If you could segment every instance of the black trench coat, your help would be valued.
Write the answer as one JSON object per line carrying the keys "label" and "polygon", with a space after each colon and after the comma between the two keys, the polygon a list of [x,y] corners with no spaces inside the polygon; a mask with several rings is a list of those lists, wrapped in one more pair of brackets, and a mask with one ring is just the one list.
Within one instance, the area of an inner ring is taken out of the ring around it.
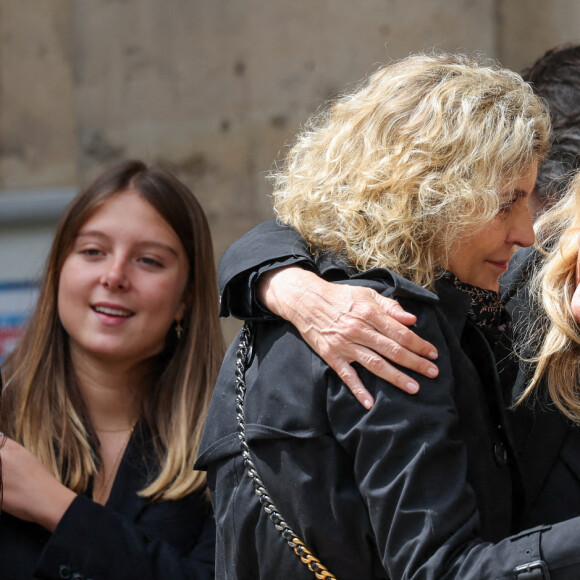
{"label": "black trench coat", "polygon": [[[285,323],[256,324],[252,367],[248,373],[247,421],[250,446],[267,487],[287,519],[338,578],[543,578],[549,567],[552,579],[580,578],[580,518],[516,533],[531,504],[526,472],[520,479],[520,461],[514,461],[513,449],[522,446],[512,440],[491,350],[479,330],[465,320],[465,297],[447,292],[438,304],[435,297],[399,278],[381,271],[376,282],[359,281],[400,300],[404,307],[418,316],[417,332],[439,348],[440,375],[435,381],[416,376],[423,388],[412,398],[360,369],[361,376],[377,400],[372,412],[363,411],[337,378]],[[218,526],[217,571],[218,578],[309,578],[295,555],[284,545],[260,508],[242,468],[236,436],[233,385],[233,352],[230,348],[222,370],[204,438],[199,464],[208,467]],[[251,233],[225,254],[220,271],[220,285],[229,284],[222,296],[222,313],[239,311],[261,319],[265,314],[247,290],[262,271],[292,262],[315,266],[297,234],[270,223]],[[328,258],[316,264],[328,279],[344,277],[346,268]]]}

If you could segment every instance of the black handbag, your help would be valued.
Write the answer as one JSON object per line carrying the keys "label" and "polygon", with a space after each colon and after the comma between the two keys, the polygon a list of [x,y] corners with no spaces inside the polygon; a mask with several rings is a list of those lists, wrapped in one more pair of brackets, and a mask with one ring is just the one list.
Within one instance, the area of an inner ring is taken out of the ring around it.
{"label": "black handbag", "polygon": [[264,510],[287,544],[314,575],[319,580],[337,580],[335,575],[331,573],[307,547],[286,522],[270,497],[264,483],[261,479],[252,458],[246,440],[245,432],[244,403],[246,391],[245,374],[249,361],[251,337],[251,327],[246,323],[242,328],[240,341],[236,355],[235,385],[236,399],[236,414],[238,430],[242,454],[247,475],[252,479],[255,492]]}

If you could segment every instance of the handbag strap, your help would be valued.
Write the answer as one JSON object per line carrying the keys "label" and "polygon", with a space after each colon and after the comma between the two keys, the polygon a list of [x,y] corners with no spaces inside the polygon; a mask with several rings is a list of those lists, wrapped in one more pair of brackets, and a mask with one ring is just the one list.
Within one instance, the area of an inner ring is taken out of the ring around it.
{"label": "handbag strap", "polygon": [[245,374],[249,361],[251,330],[247,322],[242,328],[240,341],[236,355],[235,387],[236,397],[236,416],[241,449],[247,474],[252,480],[255,492],[264,510],[280,533],[287,544],[315,576],[318,580],[336,580],[336,578],[306,546],[286,522],[273,502],[263,482],[251,457],[245,434],[244,403],[246,391]]}

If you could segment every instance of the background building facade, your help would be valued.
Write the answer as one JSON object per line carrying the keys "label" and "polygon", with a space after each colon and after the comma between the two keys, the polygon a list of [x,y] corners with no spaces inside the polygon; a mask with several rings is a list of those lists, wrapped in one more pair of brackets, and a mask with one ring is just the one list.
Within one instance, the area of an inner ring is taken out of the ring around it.
{"label": "background building facade", "polygon": [[29,283],[37,277],[59,214],[74,193],[114,160],[137,157],[175,171],[194,191],[210,219],[217,257],[237,237],[271,214],[267,174],[303,121],[343,88],[353,86],[381,63],[419,51],[440,50],[477,52],[497,59],[503,64],[519,71],[550,47],[567,42],[580,42],[580,2],[565,0],[163,0],[0,0],[0,322],[16,284]]}

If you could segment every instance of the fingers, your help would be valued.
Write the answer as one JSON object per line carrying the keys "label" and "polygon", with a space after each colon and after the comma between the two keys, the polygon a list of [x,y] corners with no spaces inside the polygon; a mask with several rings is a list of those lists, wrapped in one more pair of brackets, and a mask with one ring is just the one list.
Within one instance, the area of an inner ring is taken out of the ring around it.
{"label": "fingers", "polygon": [[[420,387],[419,383],[379,355],[376,350],[346,340],[339,336],[335,336],[334,339],[327,338],[313,347],[337,374],[352,392],[357,399],[365,408],[370,409],[374,403],[373,398],[364,386],[351,362],[356,362],[373,374],[388,382],[394,386],[410,394],[416,394]],[[438,373],[438,368],[433,364],[401,347],[397,344],[381,337],[386,343],[380,346],[383,351],[388,353],[390,361],[401,361],[408,367],[418,368],[422,373],[430,378],[434,378]]]}
{"label": "fingers", "polygon": [[373,403],[372,397],[364,387],[351,363],[355,361],[374,374],[409,393],[416,393],[419,389],[419,383],[394,366],[398,365],[431,378],[438,375],[437,366],[430,361],[437,358],[437,351],[433,345],[417,336],[408,326],[416,323],[416,317],[408,313],[395,301],[382,296],[370,288],[327,283],[312,273],[291,268],[283,268],[263,279],[267,283],[262,289],[268,291],[262,293],[262,300],[273,311],[294,324],[306,341],[329,365],[352,391],[356,398],[368,409]]}
{"label": "fingers", "polygon": [[381,296],[381,295],[375,292],[373,296],[371,296],[384,311],[389,315],[399,322],[408,326],[416,323],[417,319],[413,314],[406,312],[400,304],[395,300]]}
{"label": "fingers", "polygon": [[[367,349],[360,348],[355,360],[370,372],[388,382],[401,390],[410,394],[416,394],[420,389],[419,383],[389,363],[374,352]],[[356,398],[366,409],[370,409],[374,405],[374,400],[372,396],[364,386],[353,366],[347,362],[345,358],[335,358],[329,357],[328,363],[351,391]]]}
{"label": "fingers", "polygon": [[[386,368],[384,359],[430,378],[438,376],[438,368],[430,359],[437,358],[437,351],[433,345],[417,336],[413,331],[384,312],[381,301],[375,301],[375,297],[383,298],[372,290],[373,300],[357,301],[353,303],[348,314],[342,316],[331,326],[318,333],[316,342],[326,342],[330,352],[334,349],[350,361],[357,361],[376,375],[391,374]],[[403,379],[398,378],[399,385]]]}
{"label": "fingers", "polygon": [[[402,347],[420,356],[435,360],[438,356],[437,350],[433,345],[417,336],[414,332],[406,327],[416,323],[416,316],[406,312],[399,303],[394,300],[384,297],[373,291],[373,298],[382,310],[373,310],[368,313],[377,331],[397,343]],[[406,366],[403,362],[397,360],[391,359],[399,364]],[[420,373],[419,369],[408,367]],[[391,358],[385,353],[381,353],[389,358]]]}
{"label": "fingers", "polygon": [[[358,356],[355,360],[383,379],[386,372],[386,361],[398,365],[432,379],[438,375],[438,367],[432,362],[424,357],[425,349],[429,352],[431,357],[436,356],[437,352],[432,346],[421,339],[406,327],[400,327],[394,328],[390,327],[384,331],[388,336],[372,331],[367,328],[363,329],[360,342],[373,354],[368,356],[367,351],[363,351],[363,361]],[[392,365],[387,365],[390,369]]]}
{"label": "fingers", "polygon": [[343,360],[342,363],[338,364],[334,367],[331,366],[341,379],[351,391],[355,397],[367,410],[373,407],[374,401],[373,397],[364,386],[353,367]]}

